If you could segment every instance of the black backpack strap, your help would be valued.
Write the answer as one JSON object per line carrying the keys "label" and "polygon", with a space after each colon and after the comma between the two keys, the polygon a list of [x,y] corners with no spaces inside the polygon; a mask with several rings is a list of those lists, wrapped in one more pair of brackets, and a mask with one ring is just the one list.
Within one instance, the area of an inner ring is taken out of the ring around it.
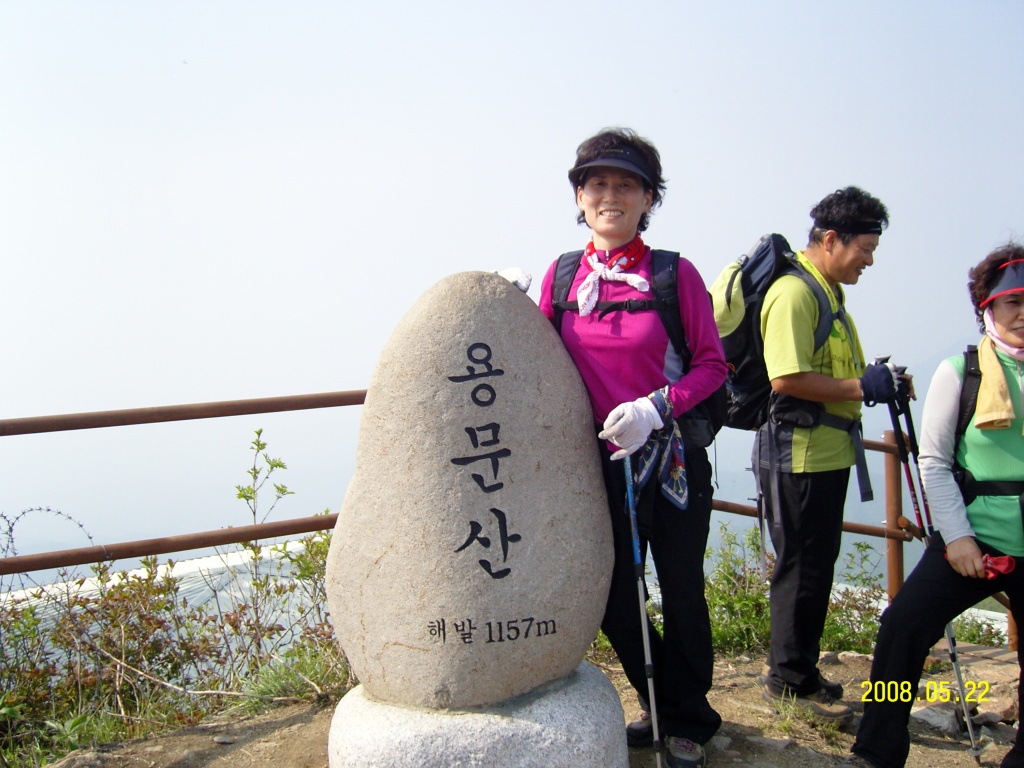
{"label": "black backpack strap", "polygon": [[863,441],[863,426],[860,420],[851,420],[842,418],[829,413],[822,409],[820,416],[820,424],[847,432],[851,438],[854,448],[856,473],[861,501],[866,502],[873,500],[873,491],[868,470],[865,447]]}
{"label": "black backpack strap", "polygon": [[680,254],[676,252],[660,250],[652,250],[652,291],[655,297],[655,305],[674,348],[683,361],[683,370],[687,371],[692,356],[687,344],[680,314],[677,285],[678,262]]}
{"label": "black backpack strap", "polygon": [[[957,463],[957,454],[959,445],[974,415],[981,383],[981,373],[977,345],[968,345],[964,352],[964,367],[959,400],[957,420],[955,427],[951,470],[964,499],[965,505],[969,505],[979,495],[978,484],[968,470]],[[1012,495],[1008,494],[992,493],[987,495]]]}
{"label": "black backpack strap", "polygon": [[955,436],[952,456],[955,463],[959,444],[975,412],[981,381],[981,371],[979,362],[977,345],[968,345],[964,352],[964,370],[959,402],[958,415],[955,430]]}
{"label": "black backpack strap", "polygon": [[973,481],[971,489],[975,496],[1021,496],[1024,492],[1024,481]]}
{"label": "black backpack strap", "polygon": [[[594,307],[596,310],[600,310],[598,317],[600,320],[611,311],[618,311],[633,312],[655,310],[662,311],[664,307],[664,302],[659,299],[629,299],[629,300],[610,302],[597,302]],[[578,307],[571,307],[577,310]]]}
{"label": "black backpack strap", "polygon": [[561,320],[565,309],[578,310],[578,302],[567,302],[569,291],[579,266],[583,250],[563,253],[557,260],[552,285],[552,305],[554,312],[554,326],[559,335],[561,331]]}

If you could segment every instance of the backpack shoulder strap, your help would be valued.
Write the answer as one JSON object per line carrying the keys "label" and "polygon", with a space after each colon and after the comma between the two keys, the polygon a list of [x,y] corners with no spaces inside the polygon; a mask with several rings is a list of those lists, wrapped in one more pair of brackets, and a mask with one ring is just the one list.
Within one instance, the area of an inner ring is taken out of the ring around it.
{"label": "backpack shoulder strap", "polygon": [[552,285],[552,306],[554,310],[554,327],[560,335],[562,315],[566,309],[578,310],[578,302],[567,302],[569,291],[579,266],[584,251],[580,250],[561,254],[557,260]]}
{"label": "backpack shoulder strap", "polygon": [[968,345],[964,352],[964,374],[961,388],[953,451],[953,457],[954,463],[959,444],[975,412],[981,381],[981,371],[979,363],[977,345]]}
{"label": "backpack shoulder strap", "polygon": [[691,356],[686,340],[680,314],[677,286],[679,252],[652,250],[652,290],[656,301],[655,305],[674,348],[683,360],[683,371],[688,369]]}

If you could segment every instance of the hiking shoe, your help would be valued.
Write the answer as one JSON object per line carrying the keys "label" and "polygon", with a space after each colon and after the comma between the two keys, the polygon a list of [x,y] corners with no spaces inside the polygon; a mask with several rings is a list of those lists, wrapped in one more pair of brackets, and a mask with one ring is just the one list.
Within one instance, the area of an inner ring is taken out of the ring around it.
{"label": "hiking shoe", "polygon": [[853,717],[852,709],[829,695],[826,691],[822,690],[803,696],[797,696],[791,693],[776,693],[766,684],[762,689],[762,698],[778,708],[788,705],[802,709],[810,716],[822,722],[834,722],[842,724],[850,722]]}
{"label": "hiking shoe", "polygon": [[628,724],[626,730],[627,745],[630,747],[646,747],[653,744],[653,725],[650,712],[646,710],[642,710],[638,719]]}
{"label": "hiking shoe", "polygon": [[876,768],[873,763],[872,763],[863,757],[855,754],[852,754],[835,768]]}
{"label": "hiking shoe", "polygon": [[[840,700],[842,699],[844,691],[842,684],[828,680],[818,671],[818,682],[821,688],[829,694],[833,699]],[[771,672],[771,668],[766,662],[762,667],[761,673],[757,679],[758,683],[763,686],[767,684]]]}
{"label": "hiking shoe", "polygon": [[685,738],[671,736],[666,738],[666,763],[669,768],[704,768],[706,764],[706,756],[702,746]]}

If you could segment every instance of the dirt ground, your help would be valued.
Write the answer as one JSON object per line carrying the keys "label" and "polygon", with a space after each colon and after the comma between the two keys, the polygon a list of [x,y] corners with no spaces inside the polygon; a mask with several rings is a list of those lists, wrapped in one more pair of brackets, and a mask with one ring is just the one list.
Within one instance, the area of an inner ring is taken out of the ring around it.
{"label": "dirt ground", "polygon": [[[78,751],[51,765],[55,768],[288,768],[327,768],[328,732],[333,709],[294,704],[254,717],[219,718],[166,736],[120,744],[103,745],[98,751]],[[842,731],[814,727],[797,716],[780,717],[762,700],[756,680],[761,668],[761,659],[739,658],[717,661],[710,701],[723,717],[724,725],[708,747],[709,766],[749,766],[753,768],[831,768],[847,755],[857,723]],[[1011,726],[996,722],[999,718],[1012,719],[1017,668],[1014,654],[961,647],[961,658],[968,680],[990,683],[989,701],[980,707],[981,717],[994,722],[978,728],[984,748],[980,765],[995,768],[1009,749],[1015,732]],[[977,764],[965,749],[969,744],[966,736],[952,735],[913,716],[909,768],[970,768]],[[869,675],[870,658],[855,654],[828,655],[822,669],[827,678],[844,684],[846,700],[860,713],[862,685]],[[626,722],[638,715],[637,699],[619,669],[609,668],[604,670],[620,693]],[[630,750],[630,768],[654,768],[656,763],[653,749]],[[951,666],[947,663],[921,680],[956,684]],[[948,709],[948,705],[935,705],[933,709]]]}

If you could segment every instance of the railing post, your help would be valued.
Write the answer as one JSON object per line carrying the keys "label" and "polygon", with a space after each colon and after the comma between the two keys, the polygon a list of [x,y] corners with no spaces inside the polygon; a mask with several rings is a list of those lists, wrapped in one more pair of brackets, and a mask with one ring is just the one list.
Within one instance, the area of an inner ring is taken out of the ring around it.
{"label": "railing post", "polygon": [[[900,460],[895,453],[885,452],[884,458],[886,529],[899,529],[902,515],[902,489]],[[887,590],[890,602],[902,586],[904,569],[903,541],[887,537],[886,541],[887,561]],[[896,446],[895,432],[888,430],[883,433],[883,442]]]}

